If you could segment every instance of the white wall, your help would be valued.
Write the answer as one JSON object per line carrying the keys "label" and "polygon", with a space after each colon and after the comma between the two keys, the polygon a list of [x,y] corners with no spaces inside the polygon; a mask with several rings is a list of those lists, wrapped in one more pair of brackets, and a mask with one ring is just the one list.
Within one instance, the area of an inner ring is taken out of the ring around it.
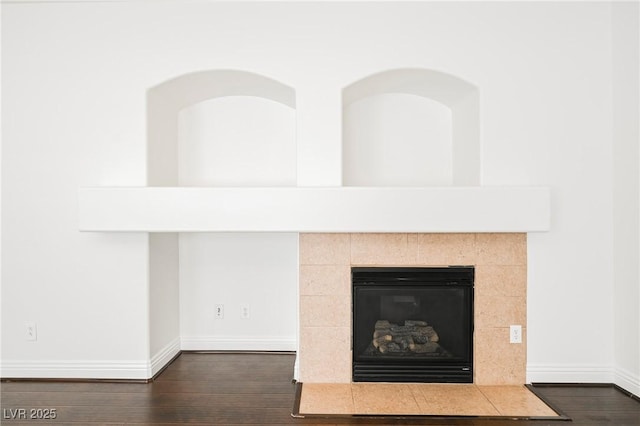
{"label": "white wall", "polygon": [[[295,350],[297,327],[297,282],[298,260],[297,251],[298,241],[297,234],[243,233],[224,234],[188,233],[180,235],[180,291],[182,348],[189,350]],[[214,319],[215,307],[218,303],[224,305],[224,319]],[[242,318],[240,309],[246,305],[249,310],[249,318]]]}
{"label": "white wall", "polygon": [[391,93],[366,97],[347,106],[343,118],[343,186],[450,186],[453,181],[452,158],[453,154],[451,110],[444,105],[430,99],[414,95]]}
{"label": "white wall", "polygon": [[[505,64],[505,70],[520,76],[526,66],[530,83],[522,81],[519,87],[506,82],[498,89],[503,105],[517,105],[518,113],[504,119],[501,126],[485,131],[484,138],[496,142],[486,145],[483,167],[485,183],[491,183],[496,176],[509,177],[522,183],[534,181],[552,186],[552,232],[529,236],[528,334],[528,379],[535,381],[611,382],[613,369],[613,304],[612,208],[611,93],[607,81],[611,81],[610,11],[608,6],[591,4],[576,8],[570,18],[571,6],[554,15],[553,22],[558,25],[565,18],[564,31],[553,24],[544,32],[555,40],[543,38],[539,44],[531,40],[535,33],[521,32],[520,47],[528,53]],[[545,20],[534,8],[523,7],[521,11],[532,20]],[[483,122],[491,121],[500,109],[484,108]],[[602,336],[602,346],[594,351],[591,343],[594,335]],[[506,154],[513,161],[503,161]],[[538,108],[546,108],[542,115]]]}
{"label": "white wall", "polygon": [[[146,90],[176,76],[200,70],[239,69],[266,75],[296,89],[297,181],[299,185],[338,185],[341,181],[342,88],[376,72],[402,67],[434,69],[457,76],[479,87],[482,159],[481,181],[485,185],[549,185],[552,190],[552,231],[529,236],[528,375],[531,380],[613,381],[614,287],[612,104],[612,36],[611,5],[606,3],[434,2],[321,3],[167,2],[3,3],[3,115],[2,344],[3,376],[7,363],[46,362],[50,360],[141,363],[148,358],[147,336],[147,235],[128,234],[81,234],[77,232],[75,194],[80,185],[145,185]],[[39,342],[24,342],[23,321],[38,320]],[[593,336],[607,336],[604,343],[594,345]]]}
{"label": "white wall", "polygon": [[179,238],[177,233],[149,233],[149,257],[148,261],[149,269],[148,273],[149,287],[149,357],[151,364],[150,375],[154,375],[180,352],[180,314],[179,291]]}
{"label": "white wall", "polygon": [[640,32],[639,28],[640,8],[638,3],[617,3],[612,6],[613,73],[613,130],[614,182],[613,204],[614,212],[614,322],[615,382],[619,385],[635,394],[640,395],[640,297],[640,271],[638,263],[640,256],[640,223],[639,194],[640,189],[639,160],[639,148],[640,134],[638,120],[640,116],[640,65]]}
{"label": "white wall", "polygon": [[[3,4],[2,24],[3,46],[2,101],[3,105],[2,228],[2,375],[22,377],[146,377],[149,357],[148,325],[147,234],[82,234],[77,231],[76,201],[78,185],[144,185],[144,145],[133,141],[144,141],[143,103],[126,95],[140,87],[141,79],[128,79],[103,64],[115,61],[114,52],[101,54],[100,58],[89,53],[97,40],[91,34],[100,32],[93,22],[56,5],[13,7]],[[24,340],[24,321],[37,322],[38,339],[35,343]],[[76,37],[86,30],[88,38]]]}

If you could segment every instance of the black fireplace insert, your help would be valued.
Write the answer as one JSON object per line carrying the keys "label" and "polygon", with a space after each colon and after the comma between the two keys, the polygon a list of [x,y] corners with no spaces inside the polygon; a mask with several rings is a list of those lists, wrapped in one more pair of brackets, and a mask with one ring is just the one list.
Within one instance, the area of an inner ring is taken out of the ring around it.
{"label": "black fireplace insert", "polygon": [[474,268],[467,266],[409,268],[393,267],[352,268],[353,299],[352,316],[353,382],[473,383],[473,300]]}

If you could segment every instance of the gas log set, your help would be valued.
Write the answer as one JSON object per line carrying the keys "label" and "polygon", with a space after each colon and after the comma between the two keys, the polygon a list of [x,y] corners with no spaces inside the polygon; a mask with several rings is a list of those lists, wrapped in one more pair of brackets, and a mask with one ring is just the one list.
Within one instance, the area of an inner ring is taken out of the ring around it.
{"label": "gas log set", "polygon": [[372,341],[370,346],[368,352],[373,353],[398,355],[403,354],[434,354],[439,353],[441,356],[445,352],[439,344],[439,337],[434,328],[424,321],[414,320],[405,320],[403,325],[391,323],[387,320],[378,320],[375,324],[375,328]]}

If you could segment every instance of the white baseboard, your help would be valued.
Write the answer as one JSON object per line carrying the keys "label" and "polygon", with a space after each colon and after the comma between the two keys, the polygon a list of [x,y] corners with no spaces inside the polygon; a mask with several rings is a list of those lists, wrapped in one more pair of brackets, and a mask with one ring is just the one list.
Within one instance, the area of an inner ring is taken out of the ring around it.
{"label": "white baseboard", "polygon": [[151,360],[133,361],[111,361],[107,360],[91,361],[84,360],[40,361],[21,361],[3,360],[0,366],[0,378],[51,379],[101,379],[124,380],[146,380],[152,377],[171,361],[180,351],[180,339],[177,338],[161,349]]}
{"label": "white baseboard", "polygon": [[116,379],[145,380],[149,378],[150,365],[148,361],[85,361],[81,360],[61,361],[9,361],[2,361],[0,368],[0,377],[5,378],[69,379]]}
{"label": "white baseboard", "polygon": [[592,365],[558,364],[527,364],[526,383],[614,383],[614,370],[612,366]]}
{"label": "white baseboard", "polygon": [[272,337],[258,336],[233,337],[227,336],[183,336],[181,339],[181,350],[212,350],[265,351],[296,351],[297,347],[297,343],[295,338],[285,338],[277,336]]}
{"label": "white baseboard", "polygon": [[294,338],[289,339],[278,337],[245,337],[241,338],[208,336],[204,337],[196,337],[176,338],[156,353],[150,360],[132,361],[121,361],[99,360],[95,361],[79,360],[67,360],[57,361],[42,360],[34,361],[12,360],[3,360],[0,364],[0,378],[9,379],[97,379],[146,380],[152,377],[160,371],[182,350],[225,350],[268,351],[296,351],[297,343]]}
{"label": "white baseboard", "polygon": [[153,377],[160,371],[180,353],[181,349],[181,341],[179,336],[172,341],[155,354],[151,359],[150,364],[150,372],[149,377]]}
{"label": "white baseboard", "polygon": [[614,372],[614,383],[618,386],[635,395],[640,397],[640,376],[633,374],[627,370],[620,368],[616,368]]}

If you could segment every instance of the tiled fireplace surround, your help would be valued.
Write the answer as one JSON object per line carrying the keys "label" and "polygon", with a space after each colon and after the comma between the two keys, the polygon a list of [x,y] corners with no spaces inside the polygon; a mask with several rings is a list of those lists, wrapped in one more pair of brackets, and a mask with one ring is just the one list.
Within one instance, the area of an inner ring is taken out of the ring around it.
{"label": "tiled fireplace surround", "polygon": [[[512,385],[525,383],[526,365],[526,290],[527,269],[526,233],[426,234],[404,233],[379,234],[369,233],[334,234],[325,233],[302,233],[300,237],[300,325],[299,380],[305,383],[351,383],[351,291],[350,270],[351,266],[430,266],[475,265],[474,310],[474,383],[480,385]],[[509,327],[513,324],[523,325],[523,344],[509,344]]]}

